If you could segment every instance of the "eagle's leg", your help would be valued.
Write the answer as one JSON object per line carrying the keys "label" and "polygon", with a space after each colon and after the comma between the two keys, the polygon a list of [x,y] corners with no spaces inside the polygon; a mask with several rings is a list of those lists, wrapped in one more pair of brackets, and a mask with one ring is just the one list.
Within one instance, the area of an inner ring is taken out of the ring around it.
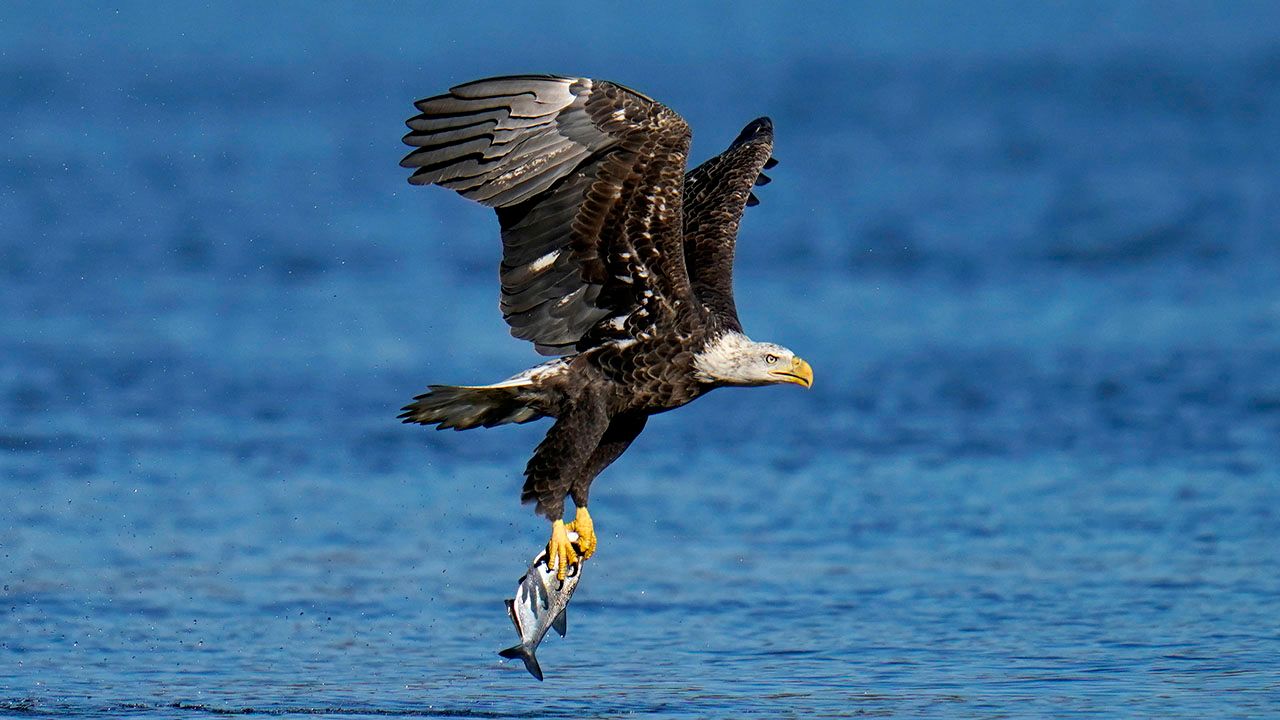
{"label": "eagle's leg", "polygon": [[575,551],[573,542],[569,539],[567,526],[561,518],[553,522],[551,536],[547,546],[548,560],[548,566],[556,570],[559,579],[564,579],[567,574],[568,567],[579,562],[578,555]]}
{"label": "eagle's leg", "polygon": [[621,455],[644,428],[648,416],[628,414],[613,418],[598,445],[590,456],[582,472],[573,484],[570,492],[576,508],[575,520],[566,526],[568,530],[576,531],[579,535],[578,544],[584,559],[593,556],[597,547],[597,540],[592,519],[587,507],[590,486],[596,476]]}
{"label": "eagle's leg", "polygon": [[526,480],[522,493],[522,502],[536,502],[538,512],[552,521],[551,537],[547,545],[549,566],[555,569],[560,580],[566,577],[570,566],[578,562],[579,557],[568,537],[568,529],[563,520],[565,499],[582,473],[609,425],[605,404],[599,394],[586,387],[561,409],[557,420],[538,447],[525,470]]}
{"label": "eagle's leg", "polygon": [[595,552],[597,545],[597,541],[592,520],[585,504],[576,508],[575,519],[565,526],[566,530],[576,532],[578,536],[577,544],[580,550],[583,559],[590,558]]}

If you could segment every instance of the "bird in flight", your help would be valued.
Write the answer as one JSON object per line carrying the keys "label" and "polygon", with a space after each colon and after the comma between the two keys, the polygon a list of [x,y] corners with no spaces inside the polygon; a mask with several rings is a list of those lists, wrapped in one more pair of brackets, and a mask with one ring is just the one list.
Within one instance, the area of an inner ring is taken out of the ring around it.
{"label": "bird in flight", "polygon": [[[448,93],[419,101],[403,142],[415,148],[400,163],[413,171],[410,184],[437,184],[495,209],[501,229],[500,307],[512,333],[552,359],[498,383],[476,386],[433,385],[403,409],[402,421],[460,430],[553,417],[555,421],[527,464],[521,499],[550,521],[549,562],[563,580],[569,566],[594,554],[598,545],[588,505],[590,485],[641,433],[649,416],[677,408],[718,387],[788,383],[811,387],[812,368],[785,346],[748,339],[737,316],[732,287],[732,268],[738,227],[744,208],[757,203],[752,188],[770,181],[761,171],[772,167],[773,127],[768,117],[750,122],[727,150],[685,173],[691,133],[685,121],[671,109],[623,85],[585,78],[529,75],[483,79],[454,87]],[[575,519],[564,523],[566,496],[573,499]],[[568,531],[579,534],[576,550]]]}

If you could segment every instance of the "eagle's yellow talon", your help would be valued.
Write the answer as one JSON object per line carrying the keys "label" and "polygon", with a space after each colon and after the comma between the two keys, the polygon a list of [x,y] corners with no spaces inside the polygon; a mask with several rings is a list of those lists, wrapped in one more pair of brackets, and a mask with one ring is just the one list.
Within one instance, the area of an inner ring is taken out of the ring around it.
{"label": "eagle's yellow talon", "polygon": [[581,507],[576,510],[575,520],[566,526],[566,530],[578,533],[577,545],[584,560],[591,557],[595,553],[597,546],[597,540],[594,530],[592,519],[586,507]]}
{"label": "eagle's yellow talon", "polygon": [[551,537],[547,547],[548,556],[547,560],[548,566],[556,571],[557,578],[562,580],[566,578],[569,566],[578,563],[578,557],[568,536],[568,532],[563,520],[556,520],[553,524]]}

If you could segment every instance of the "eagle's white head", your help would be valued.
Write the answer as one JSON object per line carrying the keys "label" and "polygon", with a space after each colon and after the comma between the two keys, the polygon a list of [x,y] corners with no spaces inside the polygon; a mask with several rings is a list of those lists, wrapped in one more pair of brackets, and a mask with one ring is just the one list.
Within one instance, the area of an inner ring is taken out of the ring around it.
{"label": "eagle's white head", "polygon": [[793,383],[809,388],[813,382],[813,373],[809,364],[785,347],[772,343],[753,341],[741,333],[731,332],[718,336],[694,356],[695,377],[704,382],[726,385],[749,386],[783,383]]}

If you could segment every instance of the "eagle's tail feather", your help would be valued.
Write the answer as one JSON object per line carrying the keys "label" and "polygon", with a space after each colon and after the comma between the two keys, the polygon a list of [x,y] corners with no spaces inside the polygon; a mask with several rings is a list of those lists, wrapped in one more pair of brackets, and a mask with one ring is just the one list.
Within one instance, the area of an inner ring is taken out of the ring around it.
{"label": "eagle's tail feather", "polygon": [[427,393],[417,396],[413,402],[403,408],[400,417],[405,423],[417,423],[425,425],[437,425],[439,429],[451,428],[462,430],[483,426],[488,427],[509,423],[525,423],[544,416],[530,405],[522,396],[528,386],[500,383],[492,386],[460,386],[430,385]]}

